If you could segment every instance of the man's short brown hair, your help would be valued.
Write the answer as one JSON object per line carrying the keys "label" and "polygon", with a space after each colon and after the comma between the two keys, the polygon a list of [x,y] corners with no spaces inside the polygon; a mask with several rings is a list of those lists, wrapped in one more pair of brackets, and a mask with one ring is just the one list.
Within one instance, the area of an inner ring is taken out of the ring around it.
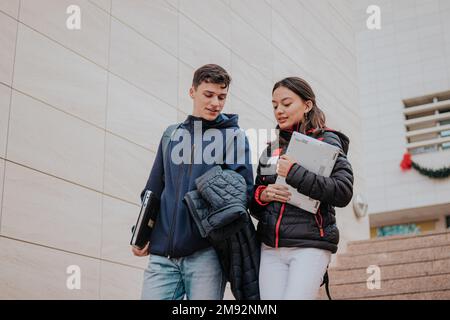
{"label": "man's short brown hair", "polygon": [[214,64],[208,64],[201,67],[195,71],[192,84],[195,89],[203,82],[210,83],[218,84],[222,84],[222,88],[228,88],[231,82],[231,78],[225,69],[218,65]]}

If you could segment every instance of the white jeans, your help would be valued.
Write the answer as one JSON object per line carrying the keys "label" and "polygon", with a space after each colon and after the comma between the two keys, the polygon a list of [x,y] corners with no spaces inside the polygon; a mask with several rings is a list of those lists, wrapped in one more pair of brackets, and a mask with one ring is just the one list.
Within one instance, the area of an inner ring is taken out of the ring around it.
{"label": "white jeans", "polygon": [[262,244],[261,251],[261,261],[259,278],[260,294],[262,300],[312,300],[316,299],[318,292],[331,257],[331,251],[313,248],[286,248],[286,247],[275,249]]}

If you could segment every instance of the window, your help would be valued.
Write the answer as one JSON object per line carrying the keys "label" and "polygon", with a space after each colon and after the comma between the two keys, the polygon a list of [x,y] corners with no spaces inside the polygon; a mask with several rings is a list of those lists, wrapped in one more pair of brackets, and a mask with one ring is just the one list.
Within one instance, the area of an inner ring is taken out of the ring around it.
{"label": "window", "polygon": [[377,237],[381,237],[399,235],[414,234],[418,234],[421,232],[420,227],[419,227],[414,223],[408,223],[410,224],[405,224],[388,226],[378,227],[377,230]]}
{"label": "window", "polygon": [[[441,137],[449,137],[450,135],[450,128],[449,130],[445,130],[440,132]],[[450,120],[440,121],[440,126],[446,126],[450,125]]]}
{"label": "window", "polygon": [[446,216],[446,226],[448,230],[450,227],[450,216]]}
{"label": "window", "polygon": [[[410,221],[402,223],[391,225],[384,225],[370,228],[370,234],[371,238],[377,238],[389,236],[402,235],[410,235],[419,234],[425,232],[429,232],[436,231],[436,226],[437,220],[429,220],[425,221]],[[450,215],[445,219],[447,219],[447,227],[450,222]]]}
{"label": "window", "polygon": [[408,151],[412,154],[430,153],[450,149],[450,91],[446,91],[440,93],[403,100],[405,108],[404,110],[407,144]]}
{"label": "window", "polygon": [[432,145],[434,146],[427,146],[415,148],[410,151],[411,154],[413,155],[426,153],[438,151],[439,150],[437,145]]}

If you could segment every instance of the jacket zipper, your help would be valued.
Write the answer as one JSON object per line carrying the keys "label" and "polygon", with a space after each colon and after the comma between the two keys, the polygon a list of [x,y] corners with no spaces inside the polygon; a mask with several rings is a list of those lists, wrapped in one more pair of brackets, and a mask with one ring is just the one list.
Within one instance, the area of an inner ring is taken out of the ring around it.
{"label": "jacket zipper", "polygon": [[[179,182],[180,175],[179,174],[177,181],[176,197],[175,198],[176,203],[174,211],[172,216],[173,218],[170,230],[169,239],[169,243],[167,252],[168,252],[167,256],[170,260],[170,258],[173,254],[172,242],[173,236],[173,231],[176,221],[176,214],[178,206],[178,202],[179,190],[180,187]],[[190,178],[193,159],[193,152],[195,147],[195,143],[191,148],[191,160],[189,166],[189,176]],[[184,174],[185,170],[183,170]]]}
{"label": "jacket zipper", "polygon": [[194,160],[195,144],[193,144],[191,148],[191,160],[189,166],[189,177],[191,176],[192,166],[192,165],[194,161]]}
{"label": "jacket zipper", "polygon": [[178,206],[179,185],[180,176],[179,174],[177,180],[176,198],[175,196],[176,201],[174,211],[173,209],[171,228],[170,227],[168,246],[167,252],[167,256],[170,260],[171,255],[173,254],[172,245],[173,231],[175,223],[176,218],[176,214]]}
{"label": "jacket zipper", "polygon": [[[275,248],[279,248],[279,231],[283,214],[285,210],[285,204],[282,204],[276,226],[275,233]],[[325,234],[324,235],[323,222],[323,218],[319,208],[317,215],[314,215],[316,222],[317,226],[319,227],[320,237],[323,238]],[[320,219],[317,218],[319,217]]]}
{"label": "jacket zipper", "polygon": [[283,214],[284,213],[286,204],[284,202],[281,207],[279,216],[277,222],[275,232],[275,248],[278,248],[279,242],[279,231],[282,218]]}
{"label": "jacket zipper", "polygon": [[[322,214],[321,213],[319,208],[317,215],[314,215],[316,222],[316,223],[319,228],[320,236],[321,238],[324,237],[323,220]],[[320,219],[320,223],[319,220],[317,217],[321,218]]]}

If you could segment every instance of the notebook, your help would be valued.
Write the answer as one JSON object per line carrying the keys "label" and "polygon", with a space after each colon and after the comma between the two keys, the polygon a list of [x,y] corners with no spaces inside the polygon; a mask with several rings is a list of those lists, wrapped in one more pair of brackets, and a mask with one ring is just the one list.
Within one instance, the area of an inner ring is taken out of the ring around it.
{"label": "notebook", "polygon": [[[330,176],[335,164],[337,158],[340,152],[339,148],[303,134],[296,132],[294,132],[287,149],[286,154],[296,160],[301,166],[310,171],[321,176],[328,177]],[[314,214],[316,214],[320,205],[320,201],[311,198],[298,192],[296,189],[286,183],[285,178],[278,176],[276,183],[287,186],[291,195],[292,193],[291,199],[288,203],[298,207]]]}
{"label": "notebook", "polygon": [[132,237],[130,243],[131,245],[140,249],[144,248],[150,240],[152,231],[156,218],[159,208],[159,200],[153,192],[149,190],[147,190],[144,195],[139,215],[135,226],[132,227]]}

